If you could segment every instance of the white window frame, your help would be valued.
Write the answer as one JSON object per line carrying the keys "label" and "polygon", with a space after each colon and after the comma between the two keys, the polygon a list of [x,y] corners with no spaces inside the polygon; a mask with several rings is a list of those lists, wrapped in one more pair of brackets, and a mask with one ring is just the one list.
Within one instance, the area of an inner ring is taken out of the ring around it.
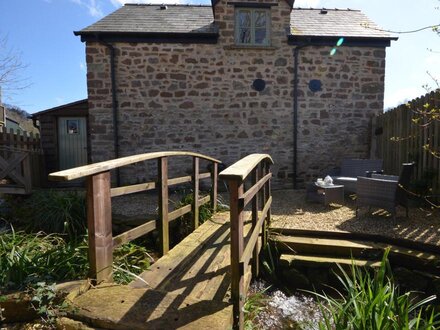
{"label": "white window frame", "polygon": [[[239,7],[235,9],[235,44],[241,46],[262,47],[266,47],[271,45],[271,30],[270,32],[271,21],[270,8],[258,7],[254,8],[252,7]],[[266,43],[255,43],[255,12],[262,11],[266,13]],[[240,23],[239,16],[240,12],[251,12],[250,37],[250,43],[244,43],[240,42]]]}

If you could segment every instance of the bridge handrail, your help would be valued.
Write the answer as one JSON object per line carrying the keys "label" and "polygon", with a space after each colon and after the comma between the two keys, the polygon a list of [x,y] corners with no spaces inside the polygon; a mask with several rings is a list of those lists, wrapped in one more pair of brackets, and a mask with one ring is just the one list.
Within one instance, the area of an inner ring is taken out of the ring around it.
{"label": "bridge handrail", "polygon": [[[270,221],[271,213],[271,205],[272,201],[270,183],[271,176],[270,167],[273,163],[272,158],[266,154],[253,154],[245,157],[232,165],[220,173],[219,177],[228,182],[230,197],[231,252],[231,294],[233,306],[233,323],[234,329],[242,329],[244,324],[243,306],[250,281],[245,281],[245,276],[248,270],[250,261],[252,261],[252,277],[258,276],[259,268],[260,236],[263,247],[267,242],[267,227]],[[252,222],[251,233],[245,246],[244,227],[244,208],[252,201]],[[251,173],[251,186],[245,192],[244,187],[244,183],[246,179]],[[260,199],[262,201],[261,211],[259,203]]]}
{"label": "bridge handrail", "polygon": [[191,156],[217,163],[221,163],[221,161],[198,153],[183,151],[167,151],[165,152],[154,152],[135,155],[109,160],[65,170],[56,172],[49,174],[49,179],[53,181],[68,181],[84,177],[114,169],[124,166],[147,160],[151,160],[164,157],[181,156]]}
{"label": "bridge handrail", "polygon": [[[156,229],[159,231],[160,253],[165,255],[169,249],[169,223],[188,213],[192,212],[192,225],[195,230],[199,224],[199,210],[200,206],[209,202],[214,212],[217,207],[217,184],[219,160],[197,153],[185,151],[166,151],[164,152],[155,152],[125,157],[79,167],[53,173],[48,176],[50,180],[66,181],[86,177],[87,213],[89,252],[90,276],[97,282],[111,280],[112,276],[113,250],[120,245],[142,236]],[[119,196],[144,191],[156,189],[158,194],[158,219],[145,220],[144,223],[117,236],[113,237],[112,226],[111,197]],[[157,160],[157,181],[111,188],[111,170],[124,166],[148,160]],[[193,200],[191,205],[186,205],[170,212],[168,190],[169,186],[192,181]],[[175,156],[188,156],[192,158],[192,175],[175,178],[168,178],[168,159]],[[211,188],[210,195],[203,197],[199,197],[199,180],[211,178]],[[209,173],[200,173],[199,159],[210,161],[212,165]]]}

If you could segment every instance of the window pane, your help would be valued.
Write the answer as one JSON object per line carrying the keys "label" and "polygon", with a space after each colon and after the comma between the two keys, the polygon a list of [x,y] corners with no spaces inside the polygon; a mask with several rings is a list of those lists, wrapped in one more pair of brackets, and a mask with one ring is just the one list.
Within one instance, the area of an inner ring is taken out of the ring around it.
{"label": "window pane", "polygon": [[267,33],[266,28],[262,28],[264,29],[255,29],[255,44],[267,44]]}
{"label": "window pane", "polygon": [[251,25],[251,13],[248,11],[239,11],[239,26],[242,27],[250,27]]}
{"label": "window pane", "polygon": [[239,43],[247,44],[251,43],[251,32],[250,28],[240,28],[239,33]]}
{"label": "window pane", "polygon": [[256,11],[254,12],[255,26],[257,28],[262,27],[266,27],[266,12],[264,11]]}

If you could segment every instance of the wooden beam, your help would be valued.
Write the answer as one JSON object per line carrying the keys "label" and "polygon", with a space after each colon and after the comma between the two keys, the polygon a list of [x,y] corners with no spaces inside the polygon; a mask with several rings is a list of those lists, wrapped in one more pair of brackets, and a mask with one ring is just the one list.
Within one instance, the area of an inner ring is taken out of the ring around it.
{"label": "wooden beam", "polygon": [[213,165],[211,175],[211,190],[210,194],[211,198],[211,207],[214,213],[215,212],[217,211],[218,187],[218,165],[217,163],[213,163]]}
{"label": "wooden beam", "polygon": [[193,161],[193,201],[192,205],[193,217],[192,222],[193,230],[197,229],[199,225],[199,158],[194,156]]}
{"label": "wooden beam", "polygon": [[90,275],[97,283],[111,280],[112,274],[113,250],[112,229],[111,208],[110,185],[110,172],[105,172],[91,176],[87,178],[87,212],[89,251]]}
{"label": "wooden beam", "polygon": [[169,226],[168,203],[168,161],[167,157],[163,157],[158,159],[158,190],[159,196],[158,201],[159,217],[157,227],[159,231],[160,252],[162,256],[169,251]]}
{"label": "wooden beam", "polygon": [[273,164],[272,158],[267,154],[252,154],[243,158],[227,168],[220,173],[220,178],[224,180],[239,180],[244,181],[246,178],[259,163],[268,163]]}
{"label": "wooden beam", "polygon": [[192,211],[192,205],[189,204],[184,206],[169,213],[168,217],[169,221],[172,221]]}
{"label": "wooden beam", "polygon": [[175,156],[187,156],[196,157],[217,163],[222,163],[218,160],[198,153],[183,151],[169,151],[165,152],[155,152],[129,156],[97,163],[78,167],[49,174],[49,179],[55,181],[68,181],[106,171],[120,167],[143,161]]}
{"label": "wooden beam", "polygon": [[252,184],[254,185],[246,191],[243,195],[242,197],[244,206],[246,206],[254,197],[260,190],[267,181],[271,179],[272,175],[270,172],[269,174],[267,174],[257,182]]}
{"label": "wooden beam", "polygon": [[239,200],[243,193],[243,182],[236,180],[230,180],[229,183],[230,201],[231,245],[231,298],[233,305],[233,329],[243,329],[244,319],[243,309],[245,297],[243,275],[240,268],[240,262],[243,252],[243,208]]}
{"label": "wooden beam", "polygon": [[[257,187],[258,189],[253,193],[252,204],[252,235],[246,247],[245,252],[246,252],[248,246],[252,245],[252,277],[257,278],[259,271],[259,246],[258,237],[261,230],[261,226],[258,220],[258,211],[259,207],[258,192],[261,187],[264,183],[259,186],[258,173],[259,167],[257,166],[252,172],[252,183],[253,187],[251,188]],[[253,235],[256,235],[257,239],[253,240]],[[250,192],[248,190],[246,193]]]}
{"label": "wooden beam", "polygon": [[125,186],[114,188],[111,189],[111,197],[113,197],[130,194],[139,192],[144,191],[152,190],[156,188],[156,183],[154,182],[148,182],[146,183],[137,184],[133,185]]}
{"label": "wooden beam", "polygon": [[146,234],[156,229],[156,220],[151,220],[139,226],[138,226],[119,235],[114,237],[113,240],[113,248],[116,248],[120,246]]}

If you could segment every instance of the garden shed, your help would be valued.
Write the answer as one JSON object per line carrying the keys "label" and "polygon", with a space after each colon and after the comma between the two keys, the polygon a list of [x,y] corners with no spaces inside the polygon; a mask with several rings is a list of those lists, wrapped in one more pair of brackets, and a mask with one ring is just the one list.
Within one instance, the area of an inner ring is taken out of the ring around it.
{"label": "garden shed", "polygon": [[[210,6],[127,4],[94,24],[76,32],[86,44],[87,77],[91,135],[90,154],[92,162],[152,151],[175,150],[195,151],[209,155],[230,164],[250,153],[270,153],[274,159],[274,186],[281,187],[297,186],[339,164],[342,158],[368,158],[372,117],[383,112],[386,47],[396,38],[381,30],[360,11],[347,9],[295,9],[291,0],[234,1],[214,0]],[[124,183],[142,181],[144,173],[133,168],[121,171],[121,178]]]}
{"label": "garden shed", "polygon": [[81,100],[44,110],[37,113],[33,114],[33,121],[39,126],[41,138],[41,147],[44,154],[44,158],[46,174],[56,171],[70,168],[87,164],[89,160],[89,151],[88,114],[89,112],[87,99]]}

